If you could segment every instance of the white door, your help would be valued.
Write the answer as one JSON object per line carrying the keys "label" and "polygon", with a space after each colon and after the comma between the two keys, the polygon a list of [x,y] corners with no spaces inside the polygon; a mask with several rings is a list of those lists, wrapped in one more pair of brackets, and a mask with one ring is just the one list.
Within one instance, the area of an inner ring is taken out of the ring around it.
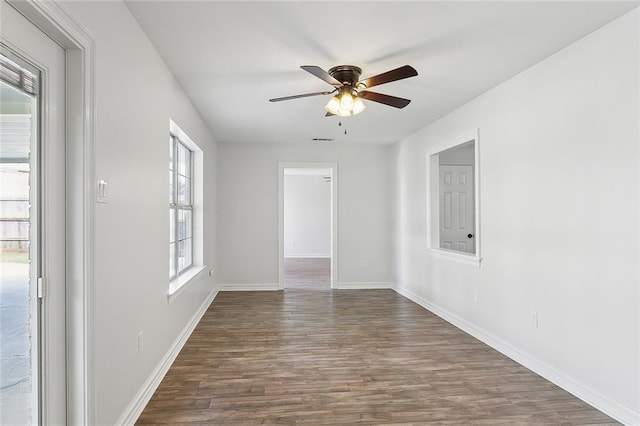
{"label": "white door", "polygon": [[[30,135],[26,140],[28,148],[15,147],[23,158],[0,158],[0,165],[11,171],[17,169],[28,172],[26,193],[29,206],[24,214],[28,252],[22,263],[26,269],[26,277],[12,281],[15,285],[27,285],[26,309],[28,310],[28,334],[25,348],[29,355],[29,367],[28,387],[22,386],[26,382],[14,380],[20,387],[19,391],[29,390],[29,397],[7,399],[3,398],[0,423],[15,423],[15,417],[7,417],[28,414],[27,424],[66,424],[65,280],[65,51],[19,13],[4,0],[0,0],[0,50],[4,57],[37,77],[38,83],[36,93],[21,91],[20,84],[12,84],[9,77],[5,76],[2,81],[4,93],[13,93],[16,97],[3,96],[2,102],[9,116],[14,105],[7,105],[25,98],[32,100],[32,107],[29,113]],[[21,332],[1,336],[3,349],[12,343],[21,343]],[[12,149],[5,150],[13,141],[4,133],[1,152],[11,153]],[[10,318],[15,311],[2,305],[3,314]],[[22,121],[6,117],[5,122],[18,123]],[[14,401],[15,405],[4,407],[8,400]],[[14,260],[3,255],[3,261]],[[0,369],[2,376],[8,372],[4,369]],[[13,204],[14,211],[22,212]],[[25,234],[20,232],[19,237],[24,239]],[[43,291],[38,290],[41,281]],[[6,281],[3,274],[3,289]],[[9,344],[5,347],[5,338]]]}
{"label": "white door", "polygon": [[439,169],[440,173],[439,183],[440,201],[440,248],[475,254],[474,203],[473,194],[474,190],[473,173],[473,166],[440,165]]}

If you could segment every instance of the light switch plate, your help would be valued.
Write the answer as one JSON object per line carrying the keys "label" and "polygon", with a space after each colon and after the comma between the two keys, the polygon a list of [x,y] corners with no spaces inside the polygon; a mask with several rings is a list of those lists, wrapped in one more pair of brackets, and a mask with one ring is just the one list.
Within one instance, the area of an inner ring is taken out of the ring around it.
{"label": "light switch plate", "polygon": [[99,181],[98,179],[97,192],[97,202],[100,203],[107,203],[108,200],[107,195],[107,182],[104,180],[100,179]]}

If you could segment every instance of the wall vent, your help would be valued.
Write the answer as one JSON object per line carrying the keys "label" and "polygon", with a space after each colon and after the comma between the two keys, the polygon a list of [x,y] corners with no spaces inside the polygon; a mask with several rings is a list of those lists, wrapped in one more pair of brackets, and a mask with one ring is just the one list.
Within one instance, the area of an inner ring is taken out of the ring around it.
{"label": "wall vent", "polygon": [[312,141],[319,142],[331,142],[335,140],[332,138],[312,138]]}

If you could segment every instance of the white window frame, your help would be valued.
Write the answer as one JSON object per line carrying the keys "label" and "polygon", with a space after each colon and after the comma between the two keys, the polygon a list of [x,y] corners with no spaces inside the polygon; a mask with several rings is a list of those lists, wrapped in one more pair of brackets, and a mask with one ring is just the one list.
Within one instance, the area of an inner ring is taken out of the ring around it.
{"label": "white window frame", "polygon": [[[427,252],[432,256],[446,259],[479,267],[482,259],[481,254],[481,242],[480,201],[480,172],[479,149],[479,129],[475,129],[452,139],[428,148],[426,154],[426,169],[427,207],[426,211],[427,221]],[[466,253],[440,248],[440,216],[439,193],[439,153],[470,142],[474,142],[474,210],[475,228],[474,232],[475,242],[475,253]]]}
{"label": "white window frame", "polygon": [[[170,202],[170,211],[174,211],[173,219],[173,240],[174,244],[173,255],[173,268],[174,274],[170,276],[170,281],[186,272],[193,264],[193,185],[193,152],[182,142],[178,136],[170,133],[171,145],[173,160],[173,168],[171,177],[172,183],[171,187],[173,192],[172,196],[173,202]],[[191,212],[190,228],[184,231],[190,237],[180,239],[179,219],[179,214],[181,210]],[[178,252],[179,242],[189,240],[190,263],[180,268]],[[179,176],[185,177],[189,182],[189,189],[188,202],[180,203],[178,195],[178,182]],[[188,163],[188,170],[187,175],[181,175],[179,171],[178,162],[178,153],[181,147],[185,149],[188,153],[188,158],[186,162]]]}
{"label": "white window frame", "polygon": [[[172,174],[175,205],[170,202],[169,209],[176,209],[174,228],[176,245],[174,254],[175,268],[175,275],[169,277],[169,287],[168,292],[169,302],[199,274],[207,267],[203,263],[203,152],[193,141],[174,121],[170,120],[169,136],[177,141],[174,147],[174,169]],[[191,265],[187,265],[183,270],[179,271],[177,255],[178,251],[178,213],[179,209],[190,209],[192,213],[192,260]],[[191,152],[191,205],[177,205],[177,148],[179,143]]]}

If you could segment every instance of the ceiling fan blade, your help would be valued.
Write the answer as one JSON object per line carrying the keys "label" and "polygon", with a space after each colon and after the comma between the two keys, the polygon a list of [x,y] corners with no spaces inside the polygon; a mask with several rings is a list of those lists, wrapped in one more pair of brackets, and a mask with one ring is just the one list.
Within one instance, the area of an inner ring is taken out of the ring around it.
{"label": "ceiling fan blade", "polygon": [[397,97],[373,92],[365,91],[361,91],[357,94],[360,98],[376,102],[391,106],[397,108],[403,108],[408,105],[411,101],[407,99]]}
{"label": "ceiling fan blade", "polygon": [[329,112],[326,112],[325,117],[329,117],[334,116],[336,115]]}
{"label": "ceiling fan blade", "polygon": [[417,71],[412,67],[408,65],[403,66],[375,76],[360,81],[358,84],[364,84],[368,88],[387,83],[411,77],[418,75]]}
{"label": "ceiling fan blade", "polygon": [[295,99],[313,96],[326,95],[331,94],[336,91],[334,90],[335,91],[330,91],[316,92],[304,94],[281,97],[277,98],[269,99],[270,102],[276,102]]}
{"label": "ceiling fan blade", "polygon": [[319,78],[331,85],[341,87],[343,84],[321,68],[317,66],[311,65],[304,65],[300,67],[306,71]]}

